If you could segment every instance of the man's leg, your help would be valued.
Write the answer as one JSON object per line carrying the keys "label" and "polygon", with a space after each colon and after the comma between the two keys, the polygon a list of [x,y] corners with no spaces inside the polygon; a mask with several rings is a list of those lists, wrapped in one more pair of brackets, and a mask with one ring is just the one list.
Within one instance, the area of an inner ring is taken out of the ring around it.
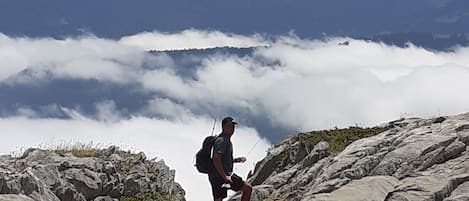
{"label": "man's leg", "polygon": [[225,189],[221,187],[224,182],[221,178],[217,177],[209,176],[209,180],[211,185],[212,191],[212,193],[214,201],[222,201],[224,197],[225,199],[227,196],[227,189]]}
{"label": "man's leg", "polygon": [[234,173],[231,177],[232,181],[233,181],[232,186],[232,190],[237,191],[242,191],[242,196],[241,201],[249,201],[251,196],[252,188],[252,186],[246,182],[242,180],[242,178],[235,174]]}
{"label": "man's leg", "polygon": [[251,196],[252,188],[253,187],[249,184],[245,182],[244,181],[244,186],[243,184],[241,191],[242,189],[242,196],[241,201],[249,201]]}

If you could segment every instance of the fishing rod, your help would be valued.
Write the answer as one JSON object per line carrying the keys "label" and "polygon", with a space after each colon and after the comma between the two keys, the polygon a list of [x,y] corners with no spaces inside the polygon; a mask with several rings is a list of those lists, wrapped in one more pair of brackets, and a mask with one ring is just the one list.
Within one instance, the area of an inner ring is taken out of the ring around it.
{"label": "fishing rod", "polygon": [[214,131],[217,119],[217,117],[215,117],[212,129],[211,136],[213,136]]}
{"label": "fishing rod", "polygon": [[253,150],[262,139],[263,138],[259,138],[259,139],[251,148],[247,153],[246,156],[247,157]]}

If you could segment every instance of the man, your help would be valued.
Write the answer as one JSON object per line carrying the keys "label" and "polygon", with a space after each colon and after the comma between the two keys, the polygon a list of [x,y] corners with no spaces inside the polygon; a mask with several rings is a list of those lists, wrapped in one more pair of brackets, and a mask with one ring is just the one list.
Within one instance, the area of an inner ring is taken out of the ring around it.
{"label": "man", "polygon": [[[246,161],[246,157],[241,157],[233,158],[233,147],[231,141],[231,136],[233,135],[237,122],[234,122],[232,117],[227,117],[222,120],[222,132],[216,139],[213,146],[213,157],[212,157],[215,170],[209,173],[209,180],[211,184],[214,201],[221,201],[227,197],[227,190],[228,188],[234,191],[242,191],[242,201],[249,201],[251,195],[252,187],[244,181],[237,175],[233,173],[233,163]],[[229,187],[225,184],[229,184]]]}

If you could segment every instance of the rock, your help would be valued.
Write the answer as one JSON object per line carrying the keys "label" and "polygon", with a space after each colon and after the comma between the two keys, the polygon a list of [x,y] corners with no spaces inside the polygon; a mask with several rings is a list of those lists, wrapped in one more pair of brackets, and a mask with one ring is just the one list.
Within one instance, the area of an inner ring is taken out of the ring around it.
{"label": "rock", "polygon": [[466,124],[458,126],[455,130],[456,132],[460,132],[466,130],[468,130],[469,128],[469,124]]}
{"label": "rock", "polygon": [[289,179],[292,178],[293,174],[294,176],[297,170],[298,172],[298,168],[296,167],[294,167],[287,170],[275,175],[275,176],[267,178],[264,182],[264,185],[274,186],[272,187],[277,188],[286,183],[288,183]]}
{"label": "rock", "polygon": [[[313,156],[309,156],[308,152],[304,144],[297,142],[292,142],[292,138],[286,138],[287,143],[282,144],[272,148],[268,152],[267,157],[263,160],[257,163],[253,174],[248,181],[253,185],[258,185],[265,181],[273,173],[282,171],[291,168],[294,164],[304,160],[306,157],[309,160],[314,160]],[[321,154],[316,156],[321,158]],[[318,152],[312,151],[316,153]]]}
{"label": "rock", "polygon": [[[396,200],[443,200],[447,201],[462,200],[469,200],[469,152],[467,148],[469,144],[469,113],[459,115],[440,117],[432,119],[404,118],[380,125],[387,130],[373,136],[356,140],[339,153],[328,153],[328,143],[324,141],[318,143],[300,160],[295,159],[299,152],[299,143],[294,136],[290,136],[280,143],[271,148],[264,159],[256,164],[254,171],[249,175],[247,181],[253,185],[253,189],[263,189],[251,199],[257,201],[290,200],[294,201],[311,200],[348,200],[352,201],[371,200],[384,200],[389,201]],[[236,195],[229,200],[239,200],[240,196]]]}
{"label": "rock", "polygon": [[52,188],[61,185],[60,174],[57,165],[54,165],[50,164],[48,165],[40,165],[36,166],[31,169],[31,173],[46,185]]}
{"label": "rock", "polygon": [[322,201],[320,200],[329,201],[354,201],[358,200],[363,201],[370,201],[385,200],[387,194],[394,190],[394,186],[399,182],[396,178],[388,176],[374,176],[356,180],[355,180],[344,186],[330,193],[326,193],[318,194],[308,195],[302,198],[302,200],[307,201]]}
{"label": "rock", "polygon": [[80,158],[72,156],[68,157],[54,157],[53,159],[55,162],[60,164],[60,170],[64,170],[72,168],[79,169],[88,169],[92,171],[98,171],[101,169],[102,165],[98,160],[97,162],[97,158],[90,157]]}
{"label": "rock", "polygon": [[119,149],[117,146],[111,145],[113,146],[110,146],[106,149],[102,150],[99,152],[97,153],[99,153],[104,157],[108,157],[114,154],[116,154]]}
{"label": "rock", "polygon": [[377,166],[380,161],[380,159],[376,156],[367,156],[358,160],[353,164],[351,168],[345,170],[340,173],[340,177],[345,178],[355,179],[359,179],[368,175],[369,175],[372,170]]}
{"label": "rock", "polygon": [[[251,195],[251,200],[253,201],[257,201],[266,200],[266,197],[268,201],[269,200],[268,198],[272,193],[274,188],[272,187],[274,186],[266,185],[260,185],[253,187],[253,189]],[[233,200],[241,200],[241,194],[238,193],[231,198]]]}
{"label": "rock", "polygon": [[[118,147],[112,146],[103,150],[96,150],[92,157],[77,157],[68,152],[58,154],[51,150],[29,149],[19,158],[14,158],[8,155],[0,156],[0,197],[10,200],[14,199],[18,200],[25,199],[39,201],[63,201],[116,200],[125,194],[134,198],[139,195],[160,196],[171,197],[172,200],[185,201],[185,193],[181,186],[174,181],[175,172],[165,165],[163,161],[147,160],[144,153],[133,154],[129,152],[120,151]],[[2,194],[15,194],[6,196]]]}
{"label": "rock", "polygon": [[469,146],[469,132],[460,132],[458,133],[459,141],[460,141],[464,143],[465,144],[467,145],[465,146]]}
{"label": "rock", "polygon": [[16,178],[7,179],[2,189],[2,193],[11,194],[19,194],[21,191],[21,185],[19,179],[18,180],[19,175],[15,175]]}
{"label": "rock", "polygon": [[457,188],[452,191],[450,196],[444,199],[444,201],[469,201],[469,182],[465,182],[465,183],[460,184]]}
{"label": "rock", "polygon": [[84,195],[77,190],[76,190],[74,186],[68,183],[66,185],[60,186],[55,190],[56,195],[60,198],[61,201],[86,201],[86,199]]}
{"label": "rock", "polygon": [[109,182],[105,184],[104,183],[103,190],[103,194],[110,195],[108,196],[114,197],[118,197],[124,194],[124,184],[119,182],[116,180]]}
{"label": "rock", "polygon": [[140,189],[145,188],[147,183],[149,183],[149,179],[142,176],[143,175],[135,174],[131,174],[127,176],[124,181],[124,195],[136,195],[139,191],[140,193]]}
{"label": "rock", "polygon": [[28,197],[23,195],[9,194],[2,194],[4,195],[0,195],[0,201],[34,201],[34,200]]}
{"label": "rock", "polygon": [[329,193],[333,191],[350,182],[351,180],[347,178],[334,178],[336,179],[331,179],[324,182],[319,183],[313,187],[315,189],[307,193],[309,194]]}
{"label": "rock", "polygon": [[95,197],[94,201],[120,201],[117,199],[113,198],[109,196],[100,196],[96,198]]}
{"label": "rock", "polygon": [[469,181],[469,175],[460,175],[451,177],[444,175],[428,175],[412,178],[408,178],[404,179],[398,187],[388,196],[388,200],[428,200],[442,200],[450,195],[461,183]]}
{"label": "rock", "polygon": [[305,144],[304,144],[300,142],[296,142],[293,146],[292,150],[289,153],[289,159],[290,161],[294,161],[294,163],[297,163],[301,161],[308,153],[308,152],[306,148]]}
{"label": "rock", "polygon": [[73,184],[76,189],[84,195],[87,200],[94,198],[101,192],[102,187],[102,183],[97,173],[87,169],[80,169],[72,168],[65,171],[64,170],[65,178],[72,184]]}
{"label": "rock", "polygon": [[117,170],[113,163],[111,162],[107,162],[104,166],[104,171],[108,176],[113,174],[117,172]]}
{"label": "rock", "polygon": [[320,141],[319,143],[314,146],[313,151],[314,152],[318,152],[318,153],[322,152],[326,152],[329,147],[329,143],[325,141]]}
{"label": "rock", "polygon": [[435,119],[434,118],[433,123],[441,123],[445,121],[447,119],[444,117],[439,117]]}
{"label": "rock", "polygon": [[139,152],[136,156],[135,161],[135,163],[141,163],[145,162],[146,158],[146,156],[143,152]]}
{"label": "rock", "polygon": [[33,175],[30,167],[28,167],[26,172],[19,177],[19,180],[21,184],[22,192],[26,195],[32,198],[37,201],[60,201],[58,197],[46,186],[43,184],[41,180]]}

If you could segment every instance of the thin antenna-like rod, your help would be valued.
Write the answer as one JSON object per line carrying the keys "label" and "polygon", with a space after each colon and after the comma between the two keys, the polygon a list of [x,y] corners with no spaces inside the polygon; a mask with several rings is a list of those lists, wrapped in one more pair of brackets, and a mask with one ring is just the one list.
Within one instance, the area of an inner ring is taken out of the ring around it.
{"label": "thin antenna-like rod", "polygon": [[246,153],[246,157],[251,153],[256,146],[262,139],[261,137],[251,148],[247,154]]}
{"label": "thin antenna-like rod", "polygon": [[211,136],[213,136],[214,131],[217,119],[217,117],[215,117],[215,118],[212,129]]}

